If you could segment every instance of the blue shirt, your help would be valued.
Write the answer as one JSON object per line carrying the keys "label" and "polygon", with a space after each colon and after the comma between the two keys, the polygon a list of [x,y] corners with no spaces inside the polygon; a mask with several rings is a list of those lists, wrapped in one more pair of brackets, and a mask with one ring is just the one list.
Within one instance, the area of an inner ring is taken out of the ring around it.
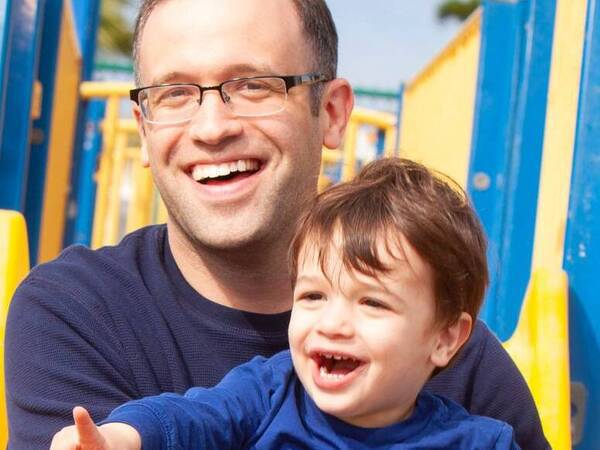
{"label": "blue shirt", "polygon": [[183,395],[165,394],[131,402],[117,409],[108,417],[107,422],[122,422],[134,426],[142,435],[142,447],[149,449],[314,449],[508,449],[519,449],[514,441],[512,428],[505,423],[493,419],[470,415],[459,405],[449,400],[424,392],[419,395],[413,413],[405,421],[383,428],[361,428],[353,426],[320,411],[304,389],[294,371],[289,351],[284,351],[270,358],[258,357],[234,369],[214,388],[192,388]]}

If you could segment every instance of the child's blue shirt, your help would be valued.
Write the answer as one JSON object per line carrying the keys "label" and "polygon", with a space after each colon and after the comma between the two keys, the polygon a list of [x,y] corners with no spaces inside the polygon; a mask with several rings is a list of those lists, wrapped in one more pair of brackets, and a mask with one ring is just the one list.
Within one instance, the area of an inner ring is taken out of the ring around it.
{"label": "child's blue shirt", "polygon": [[447,399],[425,392],[419,394],[413,414],[405,421],[388,427],[371,429],[355,427],[320,411],[304,389],[294,371],[289,351],[284,351],[270,358],[258,357],[234,369],[214,388],[191,388],[185,395],[167,394],[130,402],[118,408],[108,417],[107,422],[122,422],[132,425],[140,432],[144,449],[425,449],[519,449],[513,438],[513,430],[508,424],[489,418],[471,415],[459,405]]}

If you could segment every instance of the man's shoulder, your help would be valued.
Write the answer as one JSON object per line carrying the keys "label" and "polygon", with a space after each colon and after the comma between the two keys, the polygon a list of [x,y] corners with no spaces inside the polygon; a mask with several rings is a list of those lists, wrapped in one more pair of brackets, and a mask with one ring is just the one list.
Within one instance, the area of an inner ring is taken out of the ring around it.
{"label": "man's shoulder", "polygon": [[146,262],[153,260],[149,257],[156,255],[163,250],[166,240],[166,227],[162,225],[154,225],[137,230],[127,235],[117,244],[113,246],[105,246],[98,249],[92,249],[79,243],[68,247],[55,259],[39,265],[32,269],[30,276],[36,278],[51,276],[55,277],[62,274],[76,274],[80,276],[88,273],[96,277],[107,271],[112,271],[117,268],[128,270],[134,269],[140,261]]}
{"label": "man's shoulder", "polygon": [[55,260],[34,267],[17,290],[12,302],[24,308],[28,305],[36,304],[55,310],[70,308],[75,304],[94,309],[107,307],[107,299],[116,304],[123,301],[125,296],[131,296],[130,290],[137,290],[144,285],[143,278],[156,271],[160,270],[162,249],[166,241],[165,226],[153,226],[138,230],[128,235],[117,245],[94,250],[82,245],[73,245],[64,250]]}

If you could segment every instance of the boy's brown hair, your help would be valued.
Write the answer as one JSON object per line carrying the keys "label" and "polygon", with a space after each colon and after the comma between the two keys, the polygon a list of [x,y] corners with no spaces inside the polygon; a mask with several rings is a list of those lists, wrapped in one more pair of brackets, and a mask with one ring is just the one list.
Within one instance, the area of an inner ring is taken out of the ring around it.
{"label": "boy's brown hair", "polygon": [[450,179],[434,173],[421,164],[399,158],[386,158],[368,164],[354,180],[336,185],[319,194],[312,205],[300,220],[290,248],[291,278],[296,279],[300,253],[308,241],[316,247],[323,270],[334,235],[341,237],[340,256],[346,269],[353,269],[372,276],[391,270],[382,263],[376,244],[385,238],[389,255],[394,245],[400,245],[400,235],[404,236],[421,257],[432,268],[436,306],[436,322],[448,325],[453,324],[463,311],[475,319],[481,306],[488,281],[486,254],[486,241],[482,227],[464,191]]}

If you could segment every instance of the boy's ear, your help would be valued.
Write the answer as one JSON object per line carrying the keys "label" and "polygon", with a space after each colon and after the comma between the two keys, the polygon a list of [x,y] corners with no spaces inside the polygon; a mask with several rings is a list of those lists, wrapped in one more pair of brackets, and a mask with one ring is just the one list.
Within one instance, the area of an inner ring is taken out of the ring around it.
{"label": "boy's ear", "polygon": [[455,323],[441,327],[439,331],[438,341],[431,354],[431,362],[437,367],[445,367],[466,341],[470,334],[473,323],[471,316],[464,311]]}
{"label": "boy's ear", "polygon": [[149,167],[149,158],[147,146],[146,135],[142,114],[140,109],[138,105],[134,104],[133,109],[133,114],[136,121],[141,144],[141,162],[143,167]]}
{"label": "boy's ear", "polygon": [[344,134],[354,103],[354,95],[348,80],[337,78],[327,83],[323,96],[321,106],[321,116],[324,123],[323,145],[330,149],[335,149],[339,147],[342,141]]}

